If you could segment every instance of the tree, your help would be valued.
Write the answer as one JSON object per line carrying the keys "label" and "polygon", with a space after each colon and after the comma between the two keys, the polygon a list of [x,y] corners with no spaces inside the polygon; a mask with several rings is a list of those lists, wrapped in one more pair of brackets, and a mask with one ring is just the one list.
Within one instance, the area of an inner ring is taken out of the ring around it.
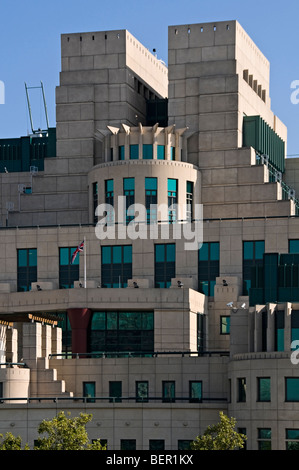
{"label": "tree", "polygon": [[222,412],[220,412],[220,422],[214,425],[208,426],[205,432],[201,435],[196,437],[196,440],[192,442],[191,447],[194,450],[233,450],[237,448],[243,448],[246,437],[244,434],[238,433],[235,429],[236,421],[233,417],[229,418]]}
{"label": "tree", "polygon": [[[16,437],[11,433],[9,432],[5,434],[5,438],[1,433],[0,436],[1,440],[2,438],[2,442],[0,444],[0,450],[22,450],[22,443],[21,438],[20,436]],[[23,450],[29,450],[29,448],[27,444],[26,443]]]}
{"label": "tree", "polygon": [[86,429],[86,425],[92,418],[91,414],[80,413],[79,417],[72,418],[68,418],[62,410],[58,415],[51,420],[43,420],[38,427],[38,432],[40,435],[46,433],[48,437],[42,437],[38,438],[35,448],[35,450],[104,450],[107,448],[101,445],[100,440],[90,443],[88,437]]}

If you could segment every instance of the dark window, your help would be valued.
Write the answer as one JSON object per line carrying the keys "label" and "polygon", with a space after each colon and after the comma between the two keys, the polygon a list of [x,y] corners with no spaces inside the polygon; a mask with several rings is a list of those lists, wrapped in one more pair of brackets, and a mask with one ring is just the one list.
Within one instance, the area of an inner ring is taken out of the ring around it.
{"label": "dark window", "polygon": [[60,247],[59,250],[59,289],[66,288],[74,288],[74,282],[79,280],[79,255],[77,255],[73,263],[71,263],[72,256],[77,247]]}
{"label": "dark window", "polygon": [[275,314],[275,350],[278,351],[284,351],[284,311],[276,311]]}
{"label": "dark window", "polygon": [[133,206],[135,203],[135,179],[133,178],[124,178],[123,183],[123,187],[124,195],[126,199],[126,224],[127,224],[135,218],[134,208],[129,206]]}
{"label": "dark window", "polygon": [[89,334],[89,352],[115,352],[121,352],[124,354],[129,354],[143,355],[150,354],[154,349],[154,316],[153,312],[129,311],[100,311],[93,312],[90,325]]}
{"label": "dark window", "polygon": [[230,334],[230,316],[220,316],[220,334],[225,335]]}
{"label": "dark window", "polygon": [[204,242],[198,252],[198,281],[199,285],[198,288],[200,292],[208,296],[214,296],[214,287],[216,283],[216,279],[219,275],[219,242]]}
{"label": "dark window", "polygon": [[246,378],[238,378],[238,396],[237,401],[240,402],[246,402]]}
{"label": "dark window", "polygon": [[[291,342],[295,341],[299,341],[299,310],[292,310],[291,317]],[[297,348],[293,348],[291,349],[295,349]]]}
{"label": "dark window", "polygon": [[286,450],[299,450],[299,429],[286,429]]}
{"label": "dark window", "polygon": [[271,450],[271,429],[269,428],[259,428],[258,431],[258,450]]}
{"label": "dark window", "polygon": [[[249,295],[249,289],[252,287],[263,287],[263,276],[262,272],[263,264],[263,257],[265,249],[265,241],[244,241],[243,244],[243,295]],[[254,278],[254,285],[252,285],[252,281]]]}
{"label": "dark window", "polygon": [[149,442],[149,450],[155,451],[164,450],[165,448],[165,441],[161,439],[150,439]]}
{"label": "dark window", "polygon": [[155,244],[155,287],[164,288],[170,287],[171,283],[171,279],[175,277],[175,244]]}
{"label": "dark window", "polygon": [[193,186],[194,186],[193,182],[187,181],[186,186],[186,217],[187,221],[191,222],[193,219]]}
{"label": "dark window", "polygon": [[18,291],[27,291],[31,290],[31,283],[37,281],[37,249],[33,248],[29,249],[17,249],[17,277]]}
{"label": "dark window", "polygon": [[128,279],[132,278],[132,245],[120,245],[118,246],[104,246],[101,251],[102,257],[101,272],[102,270],[102,278],[101,283],[102,287],[113,288],[117,288],[126,287]]}
{"label": "dark window", "polygon": [[96,401],[94,399],[96,395],[95,390],[95,382],[83,382],[83,397],[87,399],[87,403],[88,402],[92,403]]}
{"label": "dark window", "polygon": [[3,398],[3,382],[0,382],[0,398]]}
{"label": "dark window", "polygon": [[58,313],[53,313],[53,315],[57,316],[58,320],[57,326],[62,329],[62,352],[66,353],[72,351],[72,334],[70,322],[68,318],[68,316],[66,312],[56,312]]}
{"label": "dark window", "polygon": [[163,402],[174,402],[175,400],[175,382],[173,381],[163,381],[162,384],[162,396]]}
{"label": "dark window", "polygon": [[96,215],[96,210],[98,206],[98,185],[96,181],[94,184],[93,182],[93,218],[94,224],[96,224],[98,219]]}
{"label": "dark window", "polygon": [[109,381],[109,401],[112,402],[121,402],[122,392],[122,382],[120,381]]}
{"label": "dark window", "polygon": [[184,451],[187,450],[191,450],[191,445],[193,441],[191,440],[178,440],[178,450]]}
{"label": "dark window", "polygon": [[202,381],[189,381],[189,401],[192,402],[201,402],[202,400]]}
{"label": "dark window", "polygon": [[171,147],[170,150],[170,160],[175,161],[175,147]]}
{"label": "dark window", "polygon": [[122,439],[121,442],[121,450],[128,450],[133,451],[131,450],[136,450],[136,440],[132,439]]}
{"label": "dark window", "polygon": [[258,383],[257,382],[258,388],[258,396],[257,398],[259,402],[267,402],[271,401],[271,382],[269,377],[261,377],[257,379]]}
{"label": "dark window", "polygon": [[153,177],[146,177],[145,180],[145,202],[147,217],[147,224],[152,223],[157,221],[157,178]]}
{"label": "dark window", "polygon": [[147,402],[148,400],[149,390],[149,386],[148,381],[136,381],[136,401],[139,402]]}
{"label": "dark window", "polygon": [[169,223],[174,223],[177,219],[177,213],[178,193],[178,181],[175,179],[168,179],[168,207],[169,219]]}
{"label": "dark window", "polygon": [[285,378],[285,401],[290,402],[298,402],[299,400],[299,378],[293,377],[289,378]]}
{"label": "dark window", "polygon": [[105,180],[105,204],[106,204],[112,207],[107,211],[106,218],[108,225],[113,224],[114,222],[114,212],[112,208],[114,207],[114,183],[113,179],[108,179],[110,180]]}

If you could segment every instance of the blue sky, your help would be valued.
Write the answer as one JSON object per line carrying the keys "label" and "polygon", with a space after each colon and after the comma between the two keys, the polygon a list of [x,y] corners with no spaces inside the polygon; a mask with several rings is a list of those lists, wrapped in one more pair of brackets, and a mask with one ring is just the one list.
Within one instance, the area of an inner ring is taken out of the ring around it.
{"label": "blue sky", "polygon": [[[169,25],[189,24],[213,21],[238,20],[270,62],[270,94],[273,112],[288,126],[288,155],[299,155],[299,104],[292,104],[290,97],[292,92],[291,83],[295,80],[299,80],[299,66],[298,53],[299,47],[298,34],[299,0],[251,0],[247,2],[238,0],[125,0],[104,1],[100,0],[53,0],[49,2],[39,2],[35,0],[0,0],[0,16],[1,20],[0,39],[0,79],[5,85],[5,103],[0,105],[0,138],[25,136],[30,128],[24,82],[29,86],[39,86],[42,80],[45,90],[50,126],[55,126],[55,88],[59,83],[60,61],[60,35],[64,33],[128,29],[148,50],[156,49],[158,57],[167,63],[167,38]],[[31,90],[30,95],[35,129],[43,124],[43,111],[40,90]]]}

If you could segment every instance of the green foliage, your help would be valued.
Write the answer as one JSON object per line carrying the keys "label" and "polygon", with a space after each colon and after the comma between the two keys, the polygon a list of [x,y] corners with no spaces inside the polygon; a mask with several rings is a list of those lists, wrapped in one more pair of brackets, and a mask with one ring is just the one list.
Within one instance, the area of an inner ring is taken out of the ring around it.
{"label": "green foliage", "polygon": [[203,435],[197,436],[195,441],[191,445],[191,450],[233,450],[239,448],[239,449],[244,447],[244,443],[246,439],[246,436],[242,434],[235,431],[236,420],[233,418],[229,418],[222,412],[220,412],[220,422],[212,426],[208,426],[206,430]]}
{"label": "green foliage", "polygon": [[22,444],[21,437],[16,437],[11,433],[9,432],[5,434],[5,438],[1,433],[0,435],[0,439],[2,439],[2,441],[0,444],[0,450],[29,450],[27,443],[24,447],[24,449],[22,449]]}
{"label": "green foliage", "polygon": [[94,443],[90,443],[86,429],[86,425],[92,418],[91,414],[80,413],[79,417],[69,418],[61,410],[56,417],[49,421],[43,419],[38,428],[38,434],[47,434],[47,437],[40,437],[37,441],[35,448],[35,450],[105,450],[106,448],[100,444],[100,440],[96,440]]}

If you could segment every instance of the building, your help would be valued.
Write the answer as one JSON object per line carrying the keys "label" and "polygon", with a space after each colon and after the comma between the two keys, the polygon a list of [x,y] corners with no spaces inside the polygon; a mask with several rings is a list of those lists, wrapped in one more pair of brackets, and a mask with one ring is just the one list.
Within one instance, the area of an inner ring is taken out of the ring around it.
{"label": "building", "polygon": [[[168,67],[125,30],[61,35],[61,78],[56,94],[56,130],[49,130],[50,154],[42,154],[43,166],[33,172],[30,158],[7,173],[7,156],[0,141],[1,175],[1,232],[3,248],[0,254],[1,388],[0,433],[10,430],[31,445],[37,437],[37,425],[43,418],[51,418],[60,410],[93,413],[88,436],[108,441],[108,449],[165,450],[187,449],[193,439],[218,419],[221,410],[236,418],[239,429],[247,435],[247,449],[285,449],[299,446],[299,373],[293,341],[299,339],[299,227],[297,191],[299,160],[286,158],[287,129],[272,111],[269,93],[269,63],[237,21],[170,26]],[[143,223],[133,224],[132,204],[139,204]],[[82,241],[85,246],[71,265],[71,256]],[[50,144],[56,131],[56,151]],[[197,230],[184,232],[185,227]]]}

